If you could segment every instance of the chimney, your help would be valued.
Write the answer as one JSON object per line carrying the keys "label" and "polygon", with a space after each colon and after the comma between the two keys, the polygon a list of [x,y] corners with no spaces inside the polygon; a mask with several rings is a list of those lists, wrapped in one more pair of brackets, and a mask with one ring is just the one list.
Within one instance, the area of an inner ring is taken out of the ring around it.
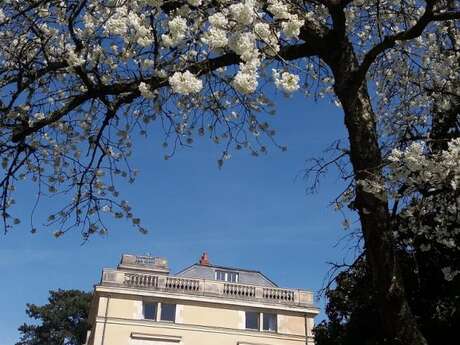
{"label": "chimney", "polygon": [[208,266],[209,264],[209,260],[208,253],[206,252],[204,252],[201,257],[199,261],[199,264],[204,266]]}

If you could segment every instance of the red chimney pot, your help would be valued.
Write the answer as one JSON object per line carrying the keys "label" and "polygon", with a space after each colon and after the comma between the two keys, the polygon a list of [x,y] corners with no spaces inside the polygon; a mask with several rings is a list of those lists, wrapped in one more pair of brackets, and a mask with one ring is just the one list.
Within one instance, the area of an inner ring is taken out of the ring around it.
{"label": "red chimney pot", "polygon": [[201,265],[208,266],[209,264],[209,260],[208,253],[206,252],[204,252],[201,257],[199,261],[200,266]]}

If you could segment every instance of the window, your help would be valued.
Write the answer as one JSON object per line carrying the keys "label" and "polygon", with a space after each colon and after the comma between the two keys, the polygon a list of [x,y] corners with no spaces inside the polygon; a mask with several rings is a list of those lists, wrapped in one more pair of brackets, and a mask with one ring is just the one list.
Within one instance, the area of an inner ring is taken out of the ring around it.
{"label": "window", "polygon": [[277,332],[277,314],[271,313],[262,313],[251,311],[246,311],[245,316],[246,329],[260,331]]}
{"label": "window", "polygon": [[164,321],[175,322],[176,306],[177,305],[173,304],[162,303],[161,308],[161,321]]}
{"label": "window", "polygon": [[227,279],[228,277],[227,281],[235,283],[239,282],[238,281],[238,273],[234,272],[228,272],[227,275]]}
{"label": "window", "polygon": [[235,283],[237,283],[239,279],[239,274],[236,272],[227,271],[223,271],[217,270],[215,274],[215,279],[218,280],[230,282]]}
{"label": "window", "polygon": [[159,321],[175,322],[176,308],[176,304],[166,303],[148,302],[144,302],[143,307],[143,313],[144,319],[150,320]]}
{"label": "window", "polygon": [[155,320],[156,320],[157,308],[157,303],[144,303],[143,308],[144,319]]}
{"label": "window", "polygon": [[245,313],[246,317],[246,329],[259,330],[259,324],[260,314],[257,312],[252,312],[248,311]]}
{"label": "window", "polygon": [[277,314],[263,313],[263,329],[264,331],[277,332]]}
{"label": "window", "polygon": [[221,271],[216,271],[216,280],[226,281],[224,280],[226,280],[225,276],[225,272]]}

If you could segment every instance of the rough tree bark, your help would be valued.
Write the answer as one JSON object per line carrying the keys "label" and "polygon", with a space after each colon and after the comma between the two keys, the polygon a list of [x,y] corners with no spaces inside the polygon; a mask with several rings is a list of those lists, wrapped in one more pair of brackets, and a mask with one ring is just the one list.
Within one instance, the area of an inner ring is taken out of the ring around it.
{"label": "rough tree bark", "polygon": [[[417,325],[416,320],[410,309],[392,238],[390,216],[382,171],[383,163],[376,125],[376,119],[369,96],[366,79],[357,78],[359,64],[353,50],[352,46],[346,39],[342,38],[334,43],[335,49],[328,49],[323,58],[331,68],[335,78],[335,92],[343,107],[345,125],[348,131],[350,148],[350,158],[357,183],[356,196],[354,206],[359,215],[365,246],[374,287],[378,293],[381,307],[381,317],[388,344],[425,345],[427,342]],[[371,192],[364,186],[368,183],[379,188]],[[367,181],[363,185],[358,181]]]}

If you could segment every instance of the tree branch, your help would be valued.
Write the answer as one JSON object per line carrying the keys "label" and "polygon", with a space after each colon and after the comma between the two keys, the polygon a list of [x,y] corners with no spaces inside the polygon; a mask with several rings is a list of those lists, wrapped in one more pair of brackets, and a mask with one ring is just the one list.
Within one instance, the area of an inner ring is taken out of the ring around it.
{"label": "tree branch", "polygon": [[436,1],[427,1],[427,3],[424,14],[419,19],[416,24],[407,30],[390,36],[386,36],[383,40],[368,51],[364,57],[359,69],[355,73],[354,78],[359,85],[365,78],[367,72],[378,56],[386,50],[393,48],[397,42],[410,40],[418,37],[423,33],[425,29],[431,22],[436,21],[460,19],[460,12],[456,11],[451,11],[443,13],[435,14],[433,10]]}

